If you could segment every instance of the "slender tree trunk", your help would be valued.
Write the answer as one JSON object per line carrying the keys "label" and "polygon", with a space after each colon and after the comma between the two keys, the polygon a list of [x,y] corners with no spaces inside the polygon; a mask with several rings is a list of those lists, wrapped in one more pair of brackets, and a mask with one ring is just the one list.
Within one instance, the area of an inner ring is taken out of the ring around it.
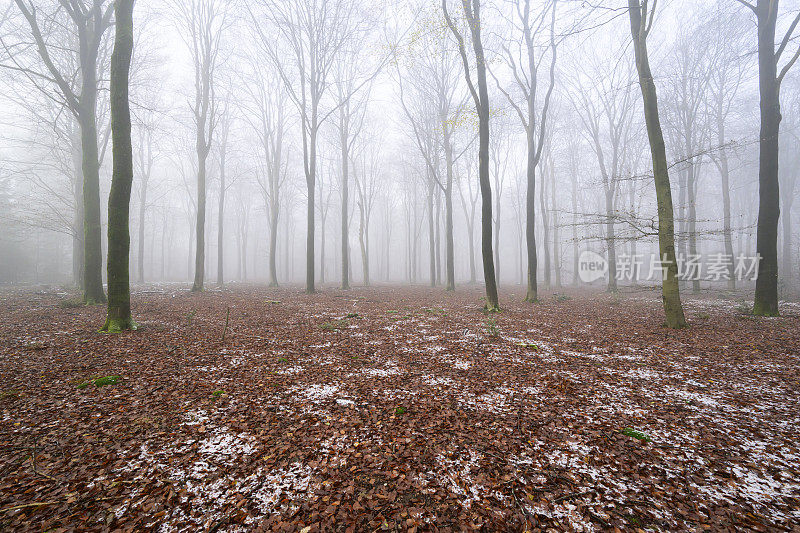
{"label": "slender tree trunk", "polygon": [[278,220],[279,216],[277,202],[273,202],[276,204],[270,206],[270,215],[271,219],[270,224],[269,262],[269,287],[278,287],[277,272],[277,262],[276,255],[277,251],[278,229]]}
{"label": "slender tree trunk", "polygon": [[220,188],[218,208],[218,223],[217,242],[218,246],[217,269],[217,285],[222,286],[224,282],[224,213],[225,207],[226,185],[225,163],[226,155],[226,132],[222,132],[223,142],[221,143],[220,158]]}
{"label": "slender tree trunk", "polygon": [[444,142],[446,165],[446,181],[444,193],[445,201],[445,262],[446,278],[445,291],[455,291],[455,273],[453,223],[453,203],[452,199],[454,175],[454,168],[453,153],[449,125],[445,123],[443,126],[445,134]]}
{"label": "slender tree trunk", "polygon": [[571,189],[572,221],[573,249],[572,284],[575,285],[578,283],[578,271],[579,251],[577,221],[577,197],[578,193],[577,188],[577,177],[574,172],[571,175],[571,179],[572,191]]}
{"label": "slender tree trunk", "polygon": [[499,165],[495,164],[495,187],[496,191],[495,200],[495,213],[494,236],[494,256],[496,280],[497,285],[500,286],[500,245],[499,241],[500,231],[500,205],[501,199],[500,194]]}
{"label": "slender tree trunk", "polygon": [[555,175],[553,172],[553,179],[551,185],[551,207],[553,231],[553,263],[555,275],[555,286],[559,288],[562,286],[561,277],[561,267],[559,245],[559,232],[556,199],[556,190]]}
{"label": "slender tree trunk", "polygon": [[434,194],[435,190],[434,177],[429,174],[429,179],[427,201],[428,219],[429,241],[430,269],[430,286],[435,288],[437,271],[436,264],[437,260],[436,253],[435,221],[434,204]]}
{"label": "slender tree trunk", "polygon": [[791,217],[792,199],[790,195],[786,195],[783,201],[782,220],[783,226],[782,230],[783,244],[783,276],[785,280],[792,280],[792,241],[792,219]]}
{"label": "slender tree trunk", "polygon": [[759,207],[757,229],[757,253],[760,257],[753,313],[762,316],[775,316],[779,315],[778,302],[778,266],[777,251],[778,223],[780,212],[779,175],[779,132],[781,117],[780,100],[779,96],[780,84],[777,78],[777,60],[775,50],[775,38],[778,4],[777,0],[757,0],[759,81],[761,125],[760,132],[759,181]]}
{"label": "slender tree trunk", "polygon": [[341,267],[341,286],[342,290],[350,289],[349,274],[350,267],[349,262],[349,238],[348,223],[349,207],[348,203],[349,187],[348,163],[349,159],[348,138],[349,134],[345,112],[349,113],[349,110],[346,111],[342,110],[340,118],[340,137],[342,166],[341,187]]}
{"label": "slender tree trunk", "polygon": [[608,253],[608,274],[609,276],[607,289],[609,293],[618,291],[616,276],[617,267],[616,264],[616,247],[614,198],[614,193],[608,184],[605,191],[606,221],[606,238]]}
{"label": "slender tree trunk", "polygon": [[142,177],[141,184],[142,190],[141,188],[139,211],[138,243],[138,252],[137,256],[138,262],[138,283],[144,283],[144,264],[145,220],[147,196],[147,181],[143,175]]}
{"label": "slender tree trunk", "polygon": [[[306,176],[307,193],[308,197],[307,208],[307,228],[306,251],[306,293],[311,294],[315,293],[315,204],[316,158],[316,120],[315,117],[310,133],[310,142],[308,164],[308,172]],[[312,112],[316,115],[315,111]]]}
{"label": "slender tree trunk", "polygon": [[[688,237],[689,257],[698,257],[698,248],[696,228],[697,217],[696,210],[696,173],[698,169],[694,162],[690,160],[688,169],[687,180],[688,208]],[[693,273],[692,286],[693,293],[698,294],[700,291],[700,281],[698,276]]]}
{"label": "slender tree trunk", "polygon": [[530,302],[538,302],[537,271],[538,266],[536,244],[535,210],[536,195],[536,165],[534,133],[530,127],[527,133],[527,170],[526,177],[527,181],[526,202],[526,234],[527,256],[527,292],[525,301]]}
{"label": "slender tree trunk", "polygon": [[82,153],[80,144],[81,140],[79,130],[71,135],[72,141],[72,154],[74,174],[73,193],[75,207],[73,227],[72,246],[73,279],[76,285],[85,293],[84,278],[84,249],[83,245],[84,223],[83,193]]}
{"label": "slender tree trunk", "polygon": [[660,257],[665,263],[666,274],[662,282],[662,297],[668,328],[681,328],[687,326],[680,298],[674,237],[674,218],[672,200],[665,145],[659,115],[656,89],[650,67],[646,40],[647,34],[646,27],[639,0],[628,0],[629,11],[637,71],[643,99],[646,125],[650,144],[659,218],[659,249]]}
{"label": "slender tree trunk", "polygon": [[475,250],[474,225],[474,216],[470,221],[467,229],[469,233],[469,250],[470,284],[476,284],[476,273]]}
{"label": "slender tree trunk", "polygon": [[547,173],[542,170],[542,186],[540,189],[540,204],[542,223],[543,234],[544,268],[544,280],[545,286],[548,290],[551,285],[551,271],[550,250],[549,246],[550,240],[550,231],[549,214],[545,203],[547,180]]}
{"label": "slender tree trunk", "polygon": [[204,124],[198,124],[198,129],[197,152],[198,160],[197,209],[195,231],[196,239],[195,262],[195,272],[192,290],[194,292],[198,292],[202,291],[204,287],[205,267],[205,226],[206,204],[206,159],[207,151],[202,147],[205,146]]}
{"label": "slender tree trunk", "polygon": [[108,316],[102,331],[113,332],[137,328],[131,317],[130,300],[129,265],[130,250],[129,212],[131,189],[133,178],[133,161],[130,112],[128,96],[128,80],[134,41],[132,16],[134,0],[115,0],[115,42],[111,60],[110,97],[112,132],[113,171],[108,213],[109,218],[108,229]]}
{"label": "slender tree trunk", "polygon": [[[728,259],[728,289],[734,290],[736,286],[731,224],[731,206],[729,176],[729,164],[726,150],[723,146],[720,155],[719,168],[721,180],[723,207],[723,226],[724,252]],[[725,143],[725,125],[724,120],[721,115],[717,121],[718,137],[718,141],[721,146]],[[719,98],[722,98],[723,93],[721,90]]]}

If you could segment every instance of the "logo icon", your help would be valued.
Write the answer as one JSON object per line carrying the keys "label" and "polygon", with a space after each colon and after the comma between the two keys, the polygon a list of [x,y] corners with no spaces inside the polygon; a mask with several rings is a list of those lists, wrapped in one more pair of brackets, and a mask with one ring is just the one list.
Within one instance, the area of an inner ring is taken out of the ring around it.
{"label": "logo icon", "polygon": [[578,273],[581,280],[585,283],[591,283],[599,279],[604,278],[608,271],[608,261],[602,256],[594,251],[585,250],[580,254],[578,264]]}

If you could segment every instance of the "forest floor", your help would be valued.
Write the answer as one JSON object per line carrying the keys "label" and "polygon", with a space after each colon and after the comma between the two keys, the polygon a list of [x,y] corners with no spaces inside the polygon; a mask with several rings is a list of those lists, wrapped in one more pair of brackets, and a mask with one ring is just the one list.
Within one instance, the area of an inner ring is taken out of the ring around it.
{"label": "forest floor", "polygon": [[781,318],[759,319],[747,315],[736,300],[709,296],[685,299],[691,328],[674,332],[664,328],[659,293],[544,295],[541,304],[523,304],[521,289],[501,291],[502,313],[483,315],[480,288],[461,288],[453,295],[438,289],[377,287],[344,292],[331,288],[309,297],[298,288],[272,289],[241,286],[192,294],[178,284],[137,287],[132,303],[140,331],[110,336],[96,332],[104,321],[105,308],[74,306],[69,295],[55,290],[2,290],[0,304],[0,530],[318,531],[430,530],[537,531],[743,531],[800,531],[800,304],[783,304]]}

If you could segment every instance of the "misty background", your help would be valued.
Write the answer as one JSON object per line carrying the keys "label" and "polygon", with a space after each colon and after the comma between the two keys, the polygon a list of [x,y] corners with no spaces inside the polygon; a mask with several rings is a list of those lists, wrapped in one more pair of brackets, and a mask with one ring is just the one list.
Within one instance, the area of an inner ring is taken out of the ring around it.
{"label": "misty background", "polygon": [[[136,5],[136,44],[131,75],[134,175],[131,203],[131,279],[135,282],[191,282],[196,272],[199,155],[197,128],[207,128],[204,279],[209,283],[240,281],[291,284],[305,281],[308,194],[303,143],[312,117],[300,113],[302,77],[287,20],[300,27],[311,19],[330,28],[331,41],[320,61],[314,194],[316,281],[342,285],[344,267],[351,285],[388,282],[446,285],[447,208],[450,203],[456,285],[481,280],[477,119],[456,47],[437,2],[386,3],[363,0],[257,0],[250,2],[214,0],[139,0]],[[552,20],[552,1],[531,1],[537,106],[541,110],[553,79],[536,178],[536,231],[539,283],[547,289],[576,283],[578,254],[590,249],[606,257],[657,253],[657,215],[650,157],[625,2],[590,3],[560,0]],[[758,208],[759,103],[755,24],[752,13],[734,0],[672,1],[660,5],[649,44],[670,168],[678,253],[755,255]],[[82,149],[78,122],[43,64],[29,24],[13,1],[1,0],[0,18],[0,284],[79,284],[83,274]],[[490,168],[494,208],[495,267],[500,285],[525,284],[526,127],[521,119],[527,68],[516,2],[496,0],[483,4],[483,30],[488,65],[491,115]],[[792,69],[781,87],[780,173],[781,219],[778,240],[781,297],[791,296],[800,279],[798,159],[800,155],[800,70]],[[58,0],[36,0],[38,19],[58,70],[73,88],[81,84],[79,37]],[[105,31],[98,46],[96,115],[103,249],[105,254],[107,196],[111,178],[108,69],[114,32]],[[800,7],[800,2],[783,1],[779,26],[784,32]],[[724,282],[700,282],[694,287],[734,288]],[[312,19],[324,4],[328,19]]]}

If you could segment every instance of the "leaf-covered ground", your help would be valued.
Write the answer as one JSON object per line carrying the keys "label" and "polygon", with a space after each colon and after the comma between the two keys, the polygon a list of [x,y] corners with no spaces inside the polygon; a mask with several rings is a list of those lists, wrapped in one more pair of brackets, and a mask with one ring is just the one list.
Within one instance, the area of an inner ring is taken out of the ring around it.
{"label": "leaf-covered ground", "polygon": [[692,328],[673,332],[663,327],[658,294],[546,296],[541,304],[523,304],[519,290],[502,292],[503,312],[487,318],[481,311],[480,289],[463,288],[451,295],[440,290],[375,288],[305,295],[298,289],[235,288],[195,295],[178,286],[164,285],[137,289],[133,309],[141,330],[114,336],[96,333],[103,322],[104,307],[73,307],[65,293],[32,290],[0,292],[0,530],[331,531],[409,530],[556,531],[640,530],[651,531],[800,531],[800,307],[785,303],[781,319],[756,319],[745,314],[735,301],[706,297],[685,302]]}

